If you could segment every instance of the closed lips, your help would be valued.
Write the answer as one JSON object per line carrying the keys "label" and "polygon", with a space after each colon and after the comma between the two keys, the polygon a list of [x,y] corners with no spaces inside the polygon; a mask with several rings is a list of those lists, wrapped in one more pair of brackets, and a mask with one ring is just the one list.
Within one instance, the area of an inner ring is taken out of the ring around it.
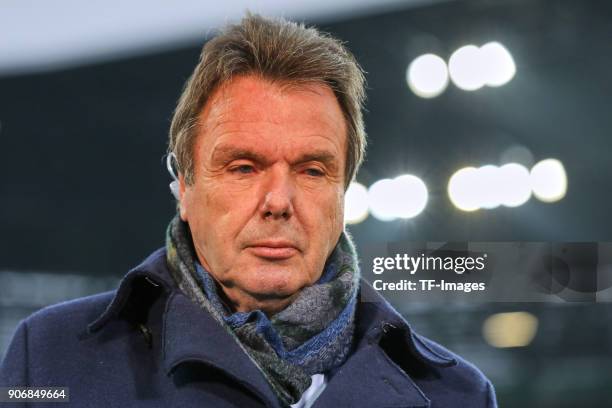
{"label": "closed lips", "polygon": [[293,244],[287,241],[262,241],[249,245],[248,248],[256,255],[260,257],[266,258],[277,259],[284,259],[289,258],[294,255],[299,251],[297,247]]}

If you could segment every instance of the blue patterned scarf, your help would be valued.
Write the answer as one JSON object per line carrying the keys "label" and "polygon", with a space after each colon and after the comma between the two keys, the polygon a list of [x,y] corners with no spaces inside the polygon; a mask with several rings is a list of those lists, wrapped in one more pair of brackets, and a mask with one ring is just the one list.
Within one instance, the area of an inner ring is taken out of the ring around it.
{"label": "blue patterned scarf", "polygon": [[318,373],[324,373],[342,364],[351,352],[353,338],[355,309],[360,275],[355,248],[346,232],[342,233],[338,243],[325,264],[321,277],[314,285],[304,288],[293,302],[279,313],[269,317],[260,310],[233,313],[224,305],[217,292],[217,286],[213,278],[198,261],[194,250],[189,226],[177,216],[169,224],[166,237],[167,261],[174,279],[183,293],[208,312],[230,333],[263,374],[282,404],[286,406],[296,403],[311,383],[311,375]]}

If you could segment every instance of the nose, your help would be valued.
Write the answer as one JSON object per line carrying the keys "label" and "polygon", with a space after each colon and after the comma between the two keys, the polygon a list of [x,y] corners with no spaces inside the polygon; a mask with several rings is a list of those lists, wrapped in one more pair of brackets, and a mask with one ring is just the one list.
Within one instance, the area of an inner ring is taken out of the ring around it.
{"label": "nose", "polygon": [[288,169],[280,167],[270,169],[265,178],[262,203],[260,209],[263,219],[281,219],[288,220],[294,213],[293,205],[295,190],[294,182]]}

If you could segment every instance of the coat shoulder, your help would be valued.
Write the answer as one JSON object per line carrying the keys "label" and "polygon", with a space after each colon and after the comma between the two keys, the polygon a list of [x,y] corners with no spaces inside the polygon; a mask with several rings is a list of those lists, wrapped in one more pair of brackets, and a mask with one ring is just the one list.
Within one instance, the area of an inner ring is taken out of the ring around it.
{"label": "coat shoulder", "polygon": [[15,332],[0,366],[0,384],[27,386],[25,385],[42,386],[64,384],[69,384],[75,376],[70,373],[83,373],[83,369],[79,367],[86,356],[94,354],[83,351],[95,349],[91,343],[89,347],[83,345],[82,339],[86,338],[88,330],[88,324],[98,316],[102,314],[113,298],[114,291],[109,291],[48,306],[32,314],[21,321]]}
{"label": "coat shoulder", "polygon": [[[492,383],[475,365],[436,342],[416,332],[403,316],[366,281],[362,279],[361,288],[361,302],[358,311],[357,327],[360,328],[359,332],[376,340],[386,355],[402,373],[430,399],[432,406],[497,407],[494,389]],[[377,328],[382,323],[380,330]]]}
{"label": "coat shoulder", "polygon": [[32,346],[40,343],[49,345],[54,344],[59,347],[63,344],[68,345],[78,336],[86,333],[88,325],[103,313],[111,302],[114,296],[116,291],[112,290],[55,304],[42,308],[24,319],[22,323],[27,329],[29,346]]}
{"label": "coat shoulder", "polygon": [[35,312],[26,318],[25,321],[29,328],[42,328],[48,326],[53,326],[61,322],[63,327],[75,325],[81,327],[85,326],[102,314],[106,309],[112,300],[116,291],[112,290],[51,305],[43,308]]}
{"label": "coat shoulder", "polygon": [[486,383],[488,380],[481,370],[472,363],[438,343],[422,335],[413,332],[414,339],[436,356],[438,355],[444,358],[455,360],[457,364],[451,367],[456,374],[462,376],[470,383],[476,386],[480,386]]}
{"label": "coat shoulder", "polygon": [[[426,337],[413,332],[413,339],[433,354],[438,355],[444,358],[454,360],[456,364],[436,371],[436,376],[443,381],[437,382],[432,382],[424,378],[423,381],[416,380],[421,388],[428,388],[440,384],[446,389],[445,393],[452,395],[454,400],[465,402],[457,406],[472,406],[493,407],[497,407],[494,388],[491,382],[478,367],[462,357],[436,342]],[[429,390],[428,395],[441,395],[437,392],[431,392],[435,390]],[[480,404],[473,404],[478,400]]]}

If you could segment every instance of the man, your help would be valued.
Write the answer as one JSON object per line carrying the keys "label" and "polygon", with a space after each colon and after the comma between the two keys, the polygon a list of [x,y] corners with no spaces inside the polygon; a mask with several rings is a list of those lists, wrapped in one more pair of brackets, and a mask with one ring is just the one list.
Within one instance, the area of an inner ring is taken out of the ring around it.
{"label": "man", "polygon": [[71,402],[77,406],[331,407],[424,407],[428,406],[493,407],[496,403],[492,385],[476,368],[439,345],[414,333],[403,318],[360,277],[357,256],[343,223],[344,194],[361,163],[366,143],[361,111],[364,95],[364,75],[350,53],[335,39],[295,23],[249,15],[208,42],[178,104],[170,131],[169,159],[179,172],[174,189],[178,202],[178,214],[167,228],[166,245],[125,276],[117,290],[46,308],[21,322],[1,368],[2,386],[69,387]]}

